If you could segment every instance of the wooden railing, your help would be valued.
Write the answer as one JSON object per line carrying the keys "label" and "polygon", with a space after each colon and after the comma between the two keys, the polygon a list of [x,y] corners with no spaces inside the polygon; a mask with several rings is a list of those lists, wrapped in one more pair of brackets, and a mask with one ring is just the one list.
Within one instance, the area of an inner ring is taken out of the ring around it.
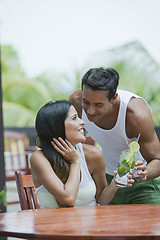
{"label": "wooden railing", "polygon": [[29,140],[29,145],[31,146],[35,146],[36,131],[34,127],[4,127],[4,130],[6,130],[18,132],[22,132],[26,134]]}

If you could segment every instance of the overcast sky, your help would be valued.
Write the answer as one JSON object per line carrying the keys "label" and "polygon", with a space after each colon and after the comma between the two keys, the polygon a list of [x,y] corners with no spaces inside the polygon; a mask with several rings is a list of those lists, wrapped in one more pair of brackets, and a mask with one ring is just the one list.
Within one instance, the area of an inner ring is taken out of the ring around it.
{"label": "overcast sky", "polygon": [[49,70],[66,72],[84,65],[85,63],[92,54],[118,46],[138,39],[154,58],[160,63],[160,0],[0,0],[0,22],[1,44],[11,44],[18,52],[23,69],[30,78],[40,74],[45,71]]}

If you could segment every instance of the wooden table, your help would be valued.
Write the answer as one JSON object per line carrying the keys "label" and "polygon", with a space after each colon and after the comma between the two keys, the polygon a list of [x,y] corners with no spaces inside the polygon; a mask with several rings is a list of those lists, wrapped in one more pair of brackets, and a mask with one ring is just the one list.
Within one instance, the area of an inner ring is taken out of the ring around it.
{"label": "wooden table", "polygon": [[117,239],[141,240],[145,239],[149,240],[152,239],[160,240],[160,205],[109,205],[107,206],[86,207],[68,208],[49,209],[29,210],[25,210],[13,213],[0,213],[0,236],[6,236],[33,239],[42,239],[71,240],[75,239],[79,240],[100,239]]}

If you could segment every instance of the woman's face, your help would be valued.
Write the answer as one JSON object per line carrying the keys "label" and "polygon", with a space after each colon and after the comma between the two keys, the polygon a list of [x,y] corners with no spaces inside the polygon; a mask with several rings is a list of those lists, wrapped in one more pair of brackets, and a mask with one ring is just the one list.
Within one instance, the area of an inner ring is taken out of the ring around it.
{"label": "woman's face", "polygon": [[70,141],[73,146],[81,142],[84,142],[86,138],[85,139],[84,132],[84,121],[78,117],[78,116],[77,112],[73,106],[71,106],[68,112],[67,117],[65,121],[65,129],[66,139]]}

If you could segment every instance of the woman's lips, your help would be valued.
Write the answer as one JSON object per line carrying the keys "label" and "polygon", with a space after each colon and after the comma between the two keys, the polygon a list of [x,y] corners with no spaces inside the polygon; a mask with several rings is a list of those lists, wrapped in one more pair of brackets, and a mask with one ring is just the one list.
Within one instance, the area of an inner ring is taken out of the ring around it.
{"label": "woman's lips", "polygon": [[84,135],[84,128],[82,128],[77,131],[80,132]]}

